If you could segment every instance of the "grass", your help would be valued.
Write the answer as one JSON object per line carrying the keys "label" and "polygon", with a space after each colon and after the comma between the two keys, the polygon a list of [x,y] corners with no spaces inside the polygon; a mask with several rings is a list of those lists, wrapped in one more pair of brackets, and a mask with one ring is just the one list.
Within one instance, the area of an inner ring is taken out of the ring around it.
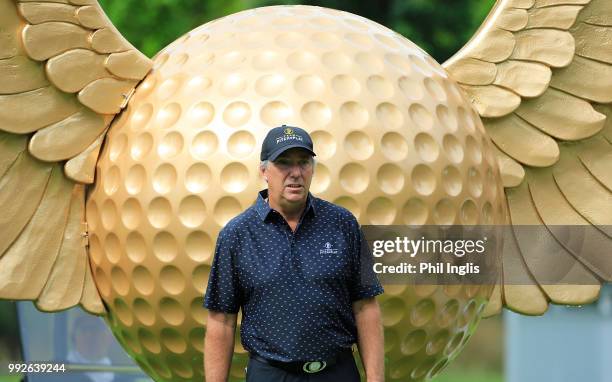
{"label": "grass", "polygon": [[431,382],[503,382],[504,379],[502,374],[497,373],[485,372],[468,372],[461,373],[449,373],[442,372],[442,374],[432,380]]}
{"label": "grass", "polygon": [[0,376],[0,382],[17,382],[21,381],[21,377],[20,375],[16,375],[14,376]]}

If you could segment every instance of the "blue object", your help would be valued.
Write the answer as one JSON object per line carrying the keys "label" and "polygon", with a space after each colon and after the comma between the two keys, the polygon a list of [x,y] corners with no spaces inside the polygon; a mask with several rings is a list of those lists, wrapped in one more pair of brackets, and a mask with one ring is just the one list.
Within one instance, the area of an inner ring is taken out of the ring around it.
{"label": "blue object", "polygon": [[505,312],[506,358],[506,382],[608,382],[612,381],[612,285],[603,286],[598,302],[580,307],[550,306],[548,312],[541,317],[529,317],[510,312]]}
{"label": "blue object", "polygon": [[282,126],[273,128],[269,131],[264,139],[260,156],[260,160],[264,161],[265,160],[275,161],[280,154],[291,148],[301,148],[307,150],[312,156],[316,156],[313,150],[313,143],[309,134],[301,128],[284,125]]}
{"label": "blue object", "polygon": [[327,359],[333,356],[343,348],[350,348],[358,339],[352,307],[354,301],[377,295],[383,291],[371,267],[361,267],[361,250],[365,243],[356,218],[346,209],[309,195],[306,208],[294,233],[282,216],[266,203],[267,189],[260,193],[254,206],[230,221],[219,235],[204,304],[207,309],[235,313],[242,307],[241,339],[244,348],[265,358],[284,362]]}

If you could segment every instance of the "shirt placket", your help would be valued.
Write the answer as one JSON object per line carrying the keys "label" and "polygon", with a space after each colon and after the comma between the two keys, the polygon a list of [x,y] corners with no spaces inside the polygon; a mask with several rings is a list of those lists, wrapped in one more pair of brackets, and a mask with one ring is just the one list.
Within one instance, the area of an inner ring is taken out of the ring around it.
{"label": "shirt placket", "polygon": [[297,250],[297,237],[301,227],[305,218],[306,213],[303,214],[301,218],[296,227],[296,231],[292,231],[291,228],[284,218],[279,214],[277,213],[281,221],[282,228],[288,241],[289,247],[290,262],[294,269],[299,271],[301,267],[300,266],[299,257],[296,252]]}
{"label": "shirt placket", "polygon": [[291,261],[294,266],[295,266],[294,260],[295,258],[295,252],[297,228],[295,232],[292,231],[288,223],[283,219],[282,218],[283,227],[289,246],[289,252]]}

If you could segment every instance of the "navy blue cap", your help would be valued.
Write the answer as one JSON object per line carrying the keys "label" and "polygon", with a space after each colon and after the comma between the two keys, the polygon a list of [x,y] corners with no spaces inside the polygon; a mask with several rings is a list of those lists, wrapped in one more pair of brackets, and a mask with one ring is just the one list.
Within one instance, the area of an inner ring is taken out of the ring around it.
{"label": "navy blue cap", "polygon": [[311,156],[316,156],[313,150],[313,143],[309,134],[304,130],[298,127],[284,125],[277,127],[270,130],[263,141],[260,158],[262,161],[267,160],[274,161],[281,154],[285,151],[292,148],[302,148],[310,152]]}

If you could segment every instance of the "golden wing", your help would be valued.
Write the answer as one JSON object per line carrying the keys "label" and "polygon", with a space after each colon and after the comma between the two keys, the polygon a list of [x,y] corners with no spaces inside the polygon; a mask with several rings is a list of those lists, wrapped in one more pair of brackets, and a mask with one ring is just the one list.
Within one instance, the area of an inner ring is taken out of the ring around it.
{"label": "golden wing", "polygon": [[152,63],[125,40],[108,19],[96,0],[0,0],[0,125],[0,228],[0,299],[35,300],[38,308],[45,311],[62,310],[78,304],[92,313],[104,314],[104,308],[93,281],[86,250],[86,230],[84,210],[86,184],[92,184],[99,149],[112,119],[126,104],[136,85],[150,70]]}
{"label": "golden wing", "polygon": [[[521,241],[510,235],[508,255],[504,251],[502,280],[489,307],[489,313],[498,312],[502,306],[524,314],[543,314],[551,302],[561,304],[584,304],[597,299],[602,281],[612,281],[612,125],[609,118],[612,113],[612,3],[608,0],[498,0],[490,15],[470,42],[444,65],[453,78],[459,83],[471,98],[496,148],[510,214],[510,223],[514,225],[538,225],[546,227],[546,240],[555,251],[534,251]],[[583,281],[578,285],[547,284],[545,274],[560,263],[572,265],[567,275]],[[586,244],[576,250],[559,226],[589,226],[587,241],[597,246]],[[517,269],[533,282],[512,286]]]}

